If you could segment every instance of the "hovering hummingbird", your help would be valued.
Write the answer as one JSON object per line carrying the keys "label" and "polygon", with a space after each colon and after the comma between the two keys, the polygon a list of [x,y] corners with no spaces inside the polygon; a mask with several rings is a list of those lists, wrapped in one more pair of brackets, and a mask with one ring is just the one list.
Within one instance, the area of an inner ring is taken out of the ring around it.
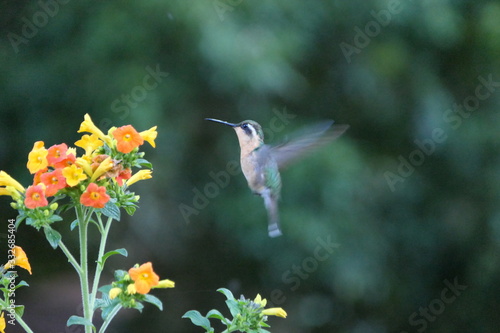
{"label": "hovering hummingbird", "polygon": [[325,121],[309,127],[294,138],[281,144],[272,146],[264,143],[264,134],[261,126],[253,120],[246,120],[239,123],[233,123],[211,118],[204,118],[207,120],[227,125],[234,128],[238,138],[241,151],[240,160],[241,168],[251,190],[262,197],[268,214],[268,230],[270,238],[282,235],[279,224],[278,205],[282,184],[279,170],[288,165],[312,149],[335,139],[348,129],[349,125],[340,125],[332,126],[333,120]]}

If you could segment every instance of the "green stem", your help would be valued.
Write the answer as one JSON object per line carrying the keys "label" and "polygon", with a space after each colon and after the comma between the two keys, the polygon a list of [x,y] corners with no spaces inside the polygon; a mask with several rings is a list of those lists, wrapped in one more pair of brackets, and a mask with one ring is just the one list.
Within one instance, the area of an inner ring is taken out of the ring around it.
{"label": "green stem", "polygon": [[122,308],[123,307],[119,304],[118,303],[108,315],[106,319],[103,323],[99,331],[99,333],[104,333],[110,323],[114,317]]}
{"label": "green stem", "polygon": [[98,217],[101,234],[101,239],[99,249],[96,269],[95,273],[90,301],[91,310],[93,314],[94,309],[94,305],[99,284],[100,277],[102,272],[104,268],[104,263],[102,260],[104,253],[109,232],[113,220],[110,216],[108,219],[105,226],[103,228],[102,222],[100,217]]}
{"label": "green stem", "polygon": [[24,322],[20,316],[16,313],[15,316],[16,321],[25,331],[29,333],[33,333],[33,332],[29,326]]}
{"label": "green stem", "polygon": [[[88,225],[92,210],[90,212],[87,217],[81,206],[76,206],[76,212],[79,222],[78,226],[79,226],[80,255],[80,266],[81,268],[79,274],[81,287],[83,310],[84,318],[92,322],[92,317],[91,319],[92,312],[90,308],[89,297],[88,265],[88,246],[87,242],[88,230]],[[91,333],[93,329],[89,326],[85,326],[85,333]]]}
{"label": "green stem", "polygon": [[58,245],[66,256],[67,256],[68,260],[72,265],[74,267],[78,274],[81,274],[81,268],[80,266],[74,257],[69,250],[62,241],[63,240],[60,240]]}

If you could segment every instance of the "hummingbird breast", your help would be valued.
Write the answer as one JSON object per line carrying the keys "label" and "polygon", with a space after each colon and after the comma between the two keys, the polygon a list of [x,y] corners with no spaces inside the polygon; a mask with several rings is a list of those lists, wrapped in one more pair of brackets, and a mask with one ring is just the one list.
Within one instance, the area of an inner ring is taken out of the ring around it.
{"label": "hummingbird breast", "polygon": [[257,148],[249,152],[244,152],[242,149],[241,156],[241,160],[240,160],[243,173],[248,183],[249,188],[255,193],[261,195],[264,193],[269,193],[276,198],[278,197],[281,189],[281,181],[277,165],[270,155],[268,155],[266,149]]}

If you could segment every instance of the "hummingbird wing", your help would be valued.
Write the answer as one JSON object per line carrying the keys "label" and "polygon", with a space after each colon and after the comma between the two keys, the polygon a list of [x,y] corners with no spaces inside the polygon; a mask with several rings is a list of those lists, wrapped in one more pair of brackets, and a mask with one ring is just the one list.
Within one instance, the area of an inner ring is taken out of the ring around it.
{"label": "hummingbird wing", "polygon": [[274,146],[269,149],[269,153],[276,162],[279,168],[281,169],[289,165],[313,149],[317,148],[334,140],[344,133],[349,127],[349,125],[336,125],[332,126],[333,120],[324,121],[306,128],[293,136],[293,138],[281,144]]}

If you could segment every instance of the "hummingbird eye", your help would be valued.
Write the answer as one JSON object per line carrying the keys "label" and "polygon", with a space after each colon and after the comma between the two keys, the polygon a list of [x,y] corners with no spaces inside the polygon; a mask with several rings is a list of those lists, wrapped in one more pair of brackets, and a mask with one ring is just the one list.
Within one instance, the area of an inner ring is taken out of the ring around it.
{"label": "hummingbird eye", "polygon": [[241,126],[241,127],[245,132],[248,135],[252,135],[252,130],[248,123],[243,123]]}

